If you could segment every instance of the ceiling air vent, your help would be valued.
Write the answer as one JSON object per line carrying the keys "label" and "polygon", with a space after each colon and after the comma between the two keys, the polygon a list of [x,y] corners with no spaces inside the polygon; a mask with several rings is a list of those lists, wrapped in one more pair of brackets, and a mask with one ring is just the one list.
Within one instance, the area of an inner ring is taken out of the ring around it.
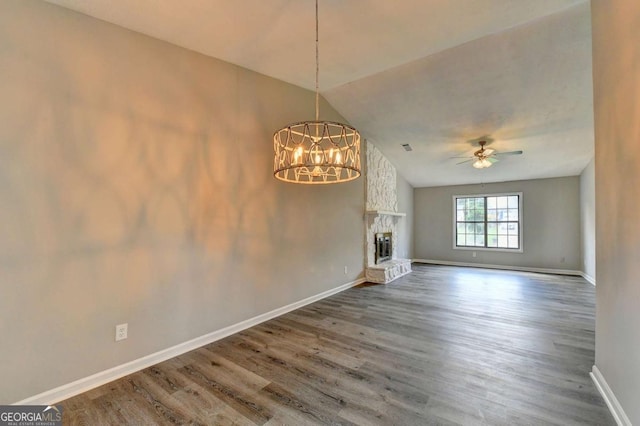
{"label": "ceiling air vent", "polygon": [[403,147],[405,151],[412,151],[412,147],[407,143],[408,144],[402,144],[402,148]]}

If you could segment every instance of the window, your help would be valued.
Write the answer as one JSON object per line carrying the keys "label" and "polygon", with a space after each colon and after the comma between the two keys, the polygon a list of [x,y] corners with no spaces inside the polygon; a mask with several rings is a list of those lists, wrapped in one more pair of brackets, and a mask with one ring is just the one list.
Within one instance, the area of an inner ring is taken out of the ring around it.
{"label": "window", "polygon": [[505,194],[466,196],[454,196],[454,248],[469,248],[496,249],[522,251],[521,214],[521,207],[522,193]]}

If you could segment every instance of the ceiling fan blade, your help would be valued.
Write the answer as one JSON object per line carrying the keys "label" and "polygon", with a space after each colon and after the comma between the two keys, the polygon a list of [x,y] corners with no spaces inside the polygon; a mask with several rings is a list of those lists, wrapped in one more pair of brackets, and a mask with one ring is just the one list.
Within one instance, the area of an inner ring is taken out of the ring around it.
{"label": "ceiling fan blade", "polygon": [[497,152],[493,155],[519,155],[523,154],[523,151],[521,150],[517,150],[519,151],[501,152]]}
{"label": "ceiling fan blade", "polygon": [[466,163],[475,160],[472,158],[470,158],[466,160],[461,162],[456,163],[456,165],[458,165]]}
{"label": "ceiling fan blade", "polygon": [[467,159],[471,158],[467,155],[468,156],[454,156],[448,158],[450,159],[459,159],[463,158]]}
{"label": "ceiling fan blade", "polygon": [[494,163],[498,162],[499,160],[499,159],[492,156],[491,157],[487,157],[487,161],[488,161],[493,164]]}
{"label": "ceiling fan blade", "polygon": [[495,153],[497,152],[494,149],[490,148],[485,148],[483,154],[487,157]]}

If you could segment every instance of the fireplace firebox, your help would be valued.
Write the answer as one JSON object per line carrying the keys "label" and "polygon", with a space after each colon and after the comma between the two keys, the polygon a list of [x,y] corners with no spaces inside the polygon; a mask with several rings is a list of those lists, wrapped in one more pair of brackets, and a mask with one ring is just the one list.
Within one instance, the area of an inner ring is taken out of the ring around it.
{"label": "fireplace firebox", "polygon": [[383,233],[375,233],[375,263],[378,264],[382,262],[387,261],[392,259],[392,232],[387,232]]}

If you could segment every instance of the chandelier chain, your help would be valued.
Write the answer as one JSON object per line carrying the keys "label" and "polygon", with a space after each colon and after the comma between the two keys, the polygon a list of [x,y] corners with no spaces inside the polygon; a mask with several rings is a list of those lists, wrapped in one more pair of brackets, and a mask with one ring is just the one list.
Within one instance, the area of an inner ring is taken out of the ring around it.
{"label": "chandelier chain", "polygon": [[316,0],[315,5],[315,26],[316,24],[315,33],[316,37],[315,44],[316,63],[315,86],[315,92],[316,90],[315,99],[315,117],[316,121],[319,121],[319,39],[318,35],[319,31],[318,4],[318,0]]}

